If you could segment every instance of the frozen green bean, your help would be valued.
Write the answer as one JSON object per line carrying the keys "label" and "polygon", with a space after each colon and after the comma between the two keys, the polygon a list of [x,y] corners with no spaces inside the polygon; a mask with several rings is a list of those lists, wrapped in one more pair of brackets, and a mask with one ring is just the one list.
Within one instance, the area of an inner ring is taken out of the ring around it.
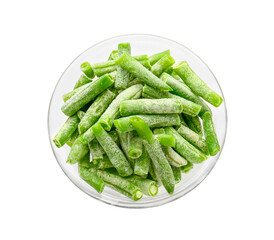
{"label": "frozen green bean", "polygon": [[[163,114],[155,115],[134,115],[142,119],[146,122],[148,126],[152,128],[157,127],[162,127],[178,125],[179,127],[180,123],[180,119],[178,114]],[[130,122],[130,118],[133,116],[128,116],[130,117],[125,117],[114,120],[114,124],[116,128],[122,132],[128,132],[134,130],[134,128],[132,124]]]}
{"label": "frozen green bean", "polygon": [[116,64],[120,66],[132,74],[136,77],[141,79],[147,84],[157,89],[161,90],[165,90],[169,91],[173,89],[170,87],[162,81],[146,68],[136,60],[130,56],[130,55],[125,52],[124,52],[121,57],[116,60]]}
{"label": "frozen green bean", "polygon": [[153,129],[153,132],[155,135],[160,134],[165,134],[165,132],[164,128],[157,128]]}
{"label": "frozen green bean", "polygon": [[81,178],[94,188],[97,192],[102,193],[105,185],[104,181],[95,174],[90,171],[90,169],[80,166],[79,165],[78,170],[79,174]]}
{"label": "frozen green bean", "polygon": [[211,113],[207,112],[202,116],[204,132],[208,149],[211,156],[215,156],[220,150],[220,147],[217,136],[215,131],[214,124],[213,122]]}
{"label": "frozen green bean", "polygon": [[157,195],[158,191],[158,187],[156,182],[152,180],[148,179],[145,179],[138,176],[133,175],[129,177],[127,177],[127,180],[139,188],[144,194],[148,196],[152,196],[152,197]]}
{"label": "frozen green bean", "polygon": [[79,110],[86,104],[92,100],[98,95],[113,84],[114,82],[112,77],[108,74],[94,81],[86,88],[78,92],[65,102],[61,109],[63,113],[69,116],[73,115],[74,114]]}
{"label": "frozen green bean", "polygon": [[133,171],[129,163],[121,150],[109,135],[103,128],[100,124],[97,124],[92,127],[93,132],[96,137],[98,141],[105,151],[111,162],[121,176],[127,176],[132,175]]}
{"label": "frozen green bean", "polygon": [[88,77],[83,74],[82,74],[76,83],[74,87],[74,90],[82,86],[92,82],[92,79]]}
{"label": "frozen green bean", "polygon": [[172,170],[158,141],[155,139],[153,134],[149,128],[145,121],[140,118],[136,117],[131,117],[130,120],[135,129],[140,137],[143,139],[143,143],[145,147],[148,152],[151,159],[155,168],[156,175],[158,174],[159,177],[165,188],[170,195],[174,192],[175,183],[174,176]]}
{"label": "frozen green bean", "polygon": [[66,102],[68,100],[74,95],[78,92],[86,88],[90,85],[91,85],[92,81],[91,83],[88,83],[82,86],[77,88],[72,91],[65,94],[63,94],[63,101]]}
{"label": "frozen green bean", "polygon": [[181,136],[174,128],[170,127],[166,127],[165,129],[166,133],[171,134],[174,136],[176,142],[175,147],[174,147],[177,152],[188,161],[192,162],[193,163],[200,163],[207,159],[207,157],[205,154],[201,152],[190,143]]}
{"label": "frozen green bean", "polygon": [[78,126],[78,129],[80,134],[85,132],[86,131],[97,121],[107,108],[111,102],[112,102],[116,95],[111,91],[107,89],[97,97],[93,103],[91,105],[84,116],[81,120]]}
{"label": "frozen green bean", "polygon": [[167,147],[163,146],[162,148],[171,166],[179,167],[187,164],[187,161],[170,147]]}
{"label": "frozen green bean", "polygon": [[68,156],[67,162],[71,164],[74,164],[80,161],[89,151],[88,145],[87,144],[83,144],[78,137],[74,142],[71,148],[70,152]]}
{"label": "frozen green bean", "polygon": [[207,146],[205,139],[204,139],[198,134],[186,126],[182,125],[178,128],[177,132],[193,145],[199,149],[204,153],[207,155],[209,154]]}
{"label": "frozen green bean", "polygon": [[[126,89],[128,84],[130,81],[130,73],[125,70],[120,66],[117,66],[117,74],[115,82],[115,88],[118,89]],[[125,52],[127,52],[129,54],[131,54],[131,47],[129,43],[121,43],[119,44],[118,45],[118,57],[122,57],[120,56]]]}
{"label": "frozen green bean", "polygon": [[200,96],[205,100],[211,104],[216,107],[220,106],[223,100],[221,96],[214,91],[196,74],[190,67],[186,61],[184,61],[179,63],[174,66],[174,70],[180,77],[191,90],[196,94]]}
{"label": "frozen green bean", "polygon": [[177,183],[181,182],[181,171],[180,167],[177,167],[171,166],[173,173],[175,181],[175,184],[179,184]]}
{"label": "frozen green bean", "polygon": [[200,120],[198,116],[191,116],[184,114],[183,113],[183,117],[185,122],[190,129],[195,132],[201,136],[203,136],[202,127]]}
{"label": "frozen green bean", "polygon": [[161,185],[161,182],[158,182],[158,180],[154,170],[154,168],[152,164],[152,161],[150,161],[149,170],[149,174],[152,179],[156,181],[157,181],[157,184],[158,186]]}
{"label": "frozen green bean", "polygon": [[150,98],[155,98],[159,99],[166,98],[176,99],[180,100],[181,103],[183,107],[183,113],[193,116],[195,116],[200,112],[201,108],[201,106],[193,102],[179,96],[178,96],[166,91],[160,91],[153,88],[147,85],[146,84],[143,88],[143,94],[142,92],[143,97],[146,96],[150,96]]}
{"label": "frozen green bean", "polygon": [[201,106],[201,111],[199,112],[199,116],[200,116],[204,115],[202,114],[208,111],[211,112],[210,108],[197,96],[183,83],[182,83],[175,79],[173,77],[166,73],[163,73],[161,76],[161,80],[162,80],[174,90],[170,92],[176,95],[180,96]]}
{"label": "frozen green bean", "polygon": [[83,157],[83,158],[79,160],[78,165],[79,166],[87,168],[91,168],[93,166],[92,163],[91,161],[90,163],[90,153],[89,153],[87,154]]}
{"label": "frozen green bean", "polygon": [[135,159],[131,158],[128,153],[129,153],[129,133],[123,133],[118,130],[117,131],[117,132],[120,142],[121,147],[123,151],[126,156],[132,167],[133,169],[134,165]]}
{"label": "frozen green bean", "polygon": [[93,70],[89,62],[85,62],[81,64],[80,68],[83,73],[89,78],[91,79],[94,78],[95,75]]}
{"label": "frozen green bean", "polygon": [[105,152],[101,145],[99,143],[97,139],[96,138],[94,139],[90,142],[88,144],[89,149],[92,156],[92,161],[95,162],[99,162],[97,161],[103,159],[103,156]]}
{"label": "frozen green bean", "polygon": [[78,138],[79,134],[78,129],[76,129],[73,133],[70,138],[66,143],[69,147],[72,147],[73,144],[76,139]]}
{"label": "frozen green bean", "polygon": [[193,163],[189,162],[187,162],[187,164],[181,167],[181,171],[184,173],[188,173],[193,167]]}
{"label": "frozen green bean", "polygon": [[108,61],[113,60],[119,59],[118,58],[118,50],[113,50],[110,55],[108,59]]}
{"label": "frozen green bean", "polygon": [[132,131],[130,132],[129,133],[129,143],[128,156],[131,158],[135,159],[139,158],[142,154],[142,150],[143,146],[142,145],[142,141],[141,139],[136,132]]}
{"label": "frozen green bean", "polygon": [[165,70],[172,66],[175,62],[175,61],[170,55],[166,55],[164,56],[157,61],[151,68],[151,72],[155,75],[159,77]]}
{"label": "frozen green bean", "polygon": [[139,188],[128,180],[114,173],[109,172],[105,170],[98,170],[97,173],[98,177],[100,177],[105,183],[110,184],[109,186],[114,188],[114,189],[119,191],[121,193],[134,200],[135,201],[137,201],[142,198],[143,194]]}
{"label": "frozen green bean", "polygon": [[148,153],[144,146],[143,145],[142,154],[139,158],[135,159],[134,164],[134,174],[144,178],[146,177],[149,171],[150,163],[151,161]]}
{"label": "frozen green bean", "polygon": [[104,155],[102,159],[99,159],[97,164],[96,166],[97,168],[102,170],[110,168],[114,168],[113,164],[112,164],[107,155]]}
{"label": "frozen green bean", "polygon": [[170,54],[170,50],[168,50],[154,54],[149,57],[149,59],[151,66],[152,66],[163,57],[167,55],[168,57]]}
{"label": "frozen green bean", "polygon": [[77,129],[78,123],[79,125],[80,120],[77,115],[72,115],[74,116],[69,117],[61,128],[58,132],[53,139],[53,141],[58,148],[62,147],[71,137],[76,129]]}
{"label": "frozen green bean", "polygon": [[159,142],[162,146],[173,147],[175,146],[175,139],[172,135],[168,134],[157,134],[156,137]]}
{"label": "frozen green bean", "polygon": [[110,130],[113,124],[114,119],[119,117],[120,115],[120,113],[119,108],[121,103],[125,100],[127,100],[140,97],[142,92],[142,87],[144,87],[140,84],[136,85],[131,86],[133,87],[128,88],[120,93],[112,102],[101,116],[99,120],[99,122],[103,127],[105,129],[108,131]]}
{"label": "frozen green bean", "polygon": [[121,116],[126,116],[140,114],[163,114],[180,113],[183,111],[183,107],[179,99],[172,99],[166,98],[168,99],[143,99],[131,100],[123,101],[120,105],[120,112]]}
{"label": "frozen green bean", "polygon": [[144,82],[142,80],[138,78],[134,78],[133,80],[128,83],[127,87],[130,87],[137,84],[141,84]]}
{"label": "frozen green bean", "polygon": [[[80,110],[77,112],[78,119],[79,118],[81,121],[83,117],[84,117],[85,113],[84,111]],[[78,126],[79,128],[79,123]]]}

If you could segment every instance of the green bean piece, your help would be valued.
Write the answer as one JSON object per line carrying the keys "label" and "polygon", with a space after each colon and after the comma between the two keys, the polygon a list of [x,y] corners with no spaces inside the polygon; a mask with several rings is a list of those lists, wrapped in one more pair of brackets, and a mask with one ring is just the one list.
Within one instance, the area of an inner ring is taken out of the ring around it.
{"label": "green bean piece", "polygon": [[98,162],[96,166],[97,168],[102,170],[111,168],[115,168],[114,167],[113,165],[106,154],[105,156],[104,154],[103,159],[98,160]]}
{"label": "green bean piece", "polygon": [[93,166],[91,162],[90,161],[90,153],[86,154],[83,158],[79,160],[78,165],[79,166],[87,168],[91,168]]}
{"label": "green bean piece", "polygon": [[78,129],[80,134],[85,132],[86,131],[97,121],[107,108],[111,102],[112,102],[116,95],[111,91],[107,89],[97,97],[93,103],[91,105],[84,116],[81,120],[78,126]]}
{"label": "green bean piece", "polygon": [[198,134],[186,126],[182,125],[178,128],[177,132],[188,141],[193,145],[199,149],[204,153],[207,155],[209,154],[207,146],[205,139],[204,139]]}
{"label": "green bean piece", "polygon": [[80,161],[89,151],[88,145],[87,144],[83,144],[80,140],[80,135],[74,142],[72,146],[69,154],[67,160],[68,163],[73,164],[74,164]]}
{"label": "green bean piece", "polygon": [[171,166],[180,167],[187,164],[187,161],[170,147],[167,147],[163,146],[162,148],[167,158],[167,159]]}
{"label": "green bean piece", "polygon": [[162,146],[173,147],[175,146],[175,139],[172,135],[168,134],[157,134],[156,137],[159,142]]}
{"label": "green bean piece", "polygon": [[134,78],[133,80],[128,83],[127,88],[131,87],[132,86],[137,84],[141,84],[144,82],[142,80],[138,78]]}
{"label": "green bean piece", "polygon": [[[185,84],[184,82],[175,71],[172,71],[172,73],[170,75],[175,79],[184,84]],[[186,86],[188,85],[184,85]]]}
{"label": "green bean piece", "polygon": [[[152,179],[156,181],[157,181],[157,183],[158,183],[157,178],[156,174],[155,173],[152,163],[152,161],[150,161],[149,170],[149,174]],[[159,185],[157,186],[161,185],[161,184],[157,184]]]}
{"label": "green bean piece", "polygon": [[174,147],[177,152],[188,161],[192,162],[193,163],[200,163],[207,159],[207,156],[203,153],[201,152],[190,143],[181,136],[174,128],[170,127],[166,127],[165,130],[167,134],[172,134],[174,137],[176,142],[175,147]]}
{"label": "green bean piece", "polygon": [[[115,83],[115,88],[118,89],[126,89],[128,84],[130,81],[130,74],[120,66],[117,66],[117,75]],[[119,44],[118,45],[118,57],[122,57],[120,56],[125,52],[127,52],[129,54],[131,54],[131,48],[130,43],[121,43]]]}
{"label": "green bean piece", "polygon": [[110,55],[108,59],[108,61],[113,60],[119,59],[118,58],[118,50],[113,50]]}
{"label": "green bean piece", "polygon": [[121,150],[109,135],[103,128],[100,124],[97,124],[92,127],[93,132],[96,137],[98,141],[105,151],[111,162],[121,176],[127,176],[132,175],[133,171],[129,163]]}
{"label": "green bean piece", "polygon": [[66,102],[68,100],[74,95],[78,92],[86,88],[90,85],[91,85],[92,81],[91,83],[88,83],[82,86],[77,88],[72,91],[65,94],[63,94],[63,101]]}
{"label": "green bean piece", "polygon": [[149,171],[150,163],[151,161],[148,153],[144,146],[143,145],[142,154],[139,158],[135,160],[134,167],[134,174],[139,176],[143,178],[147,178],[146,177]]}
{"label": "green bean piece", "polygon": [[158,191],[158,187],[156,182],[149,179],[145,179],[135,175],[131,175],[133,176],[127,177],[128,182],[129,181],[140,189],[143,193],[144,194],[148,196],[152,196],[152,197],[157,195]]}
{"label": "green bean piece", "polygon": [[174,66],[174,70],[180,77],[191,90],[196,94],[200,96],[205,100],[211,104],[216,107],[220,106],[223,100],[221,96],[214,91],[196,74],[190,67],[186,61],[184,61],[179,63]]}
{"label": "green bean piece", "polygon": [[97,192],[102,193],[104,189],[105,184],[104,181],[95,174],[90,171],[90,169],[80,166],[79,165],[78,170],[79,174],[81,178],[85,181],[97,191]]}
{"label": "green bean piece", "polygon": [[175,62],[175,61],[170,55],[166,55],[164,56],[157,61],[151,68],[151,72],[158,77],[167,69],[172,66]]}
{"label": "green bean piece", "polygon": [[183,83],[182,83],[175,79],[173,77],[166,73],[163,73],[161,76],[161,80],[162,80],[174,90],[170,92],[172,93],[179,96],[184,98],[197,104],[201,106],[201,111],[199,112],[199,116],[200,116],[204,115],[202,114],[208,111],[211,112],[210,108],[197,96]]}
{"label": "green bean piece", "polygon": [[79,140],[84,144],[87,144],[95,138],[95,136],[93,132],[92,127],[90,127],[86,132],[79,136]]}
{"label": "green bean piece", "polygon": [[167,51],[160,52],[150,56],[149,59],[149,61],[151,65],[152,66],[163,57],[167,55],[168,57],[170,54],[170,50],[165,50]]}
{"label": "green bean piece", "polygon": [[[78,118],[81,120],[82,120],[83,116],[84,118],[85,112],[81,110],[80,109],[77,113]],[[79,128],[79,123],[78,126]],[[81,122],[82,121],[80,121],[80,122]]]}
{"label": "green bean piece", "polygon": [[164,128],[157,128],[153,129],[153,132],[155,135],[160,134],[165,134],[165,132]]}
{"label": "green bean piece", "polygon": [[92,156],[92,161],[96,163],[99,160],[103,159],[103,154],[104,156],[105,152],[101,145],[99,143],[97,139],[96,138],[94,139],[90,142],[88,144],[89,149]]}
{"label": "green bean piece", "polygon": [[79,78],[74,87],[74,90],[82,86],[92,82],[92,79],[83,74],[79,77]]}
{"label": "green bean piece", "polygon": [[109,74],[117,70],[117,66],[113,65],[115,66],[111,66],[103,68],[96,68],[95,67],[94,72],[97,77],[100,77],[106,74]]}
{"label": "green bean piece", "polygon": [[77,115],[72,115],[74,116],[69,117],[58,132],[53,139],[53,141],[58,148],[62,147],[71,137],[76,129],[77,129],[78,123],[79,125],[80,120]]}
{"label": "green bean piece", "polygon": [[93,70],[89,62],[85,62],[81,64],[80,68],[81,70],[88,78],[93,79],[95,75]]}
{"label": "green bean piece", "polygon": [[169,86],[162,81],[140,63],[128,54],[125,51],[120,58],[116,60],[116,64],[120,66],[132,74],[136,77],[141,79],[147,84],[157,89],[161,90],[165,90],[169,91],[173,89],[169,87]]}
{"label": "green bean piece", "polygon": [[76,139],[78,138],[79,134],[78,129],[76,129],[73,133],[71,137],[70,138],[66,143],[69,147],[72,147],[73,144]]}
{"label": "green bean piece", "polygon": [[121,147],[128,160],[132,167],[133,168],[134,168],[135,160],[136,159],[130,158],[128,152],[129,154],[129,133],[123,133],[118,130],[117,132],[120,142]]}
{"label": "green bean piece", "polygon": [[171,166],[173,173],[175,181],[175,184],[179,184],[177,183],[181,182],[181,171],[180,167],[177,167]]}
{"label": "green bean piece", "polygon": [[160,91],[153,88],[147,85],[146,84],[143,88],[143,94],[142,92],[143,97],[146,96],[150,96],[150,98],[155,98],[159,99],[166,98],[176,99],[180,100],[181,103],[183,107],[183,113],[193,116],[195,116],[200,112],[201,108],[201,106],[186,99],[166,91]]}
{"label": "green bean piece", "polygon": [[[157,115],[134,115],[144,120],[150,128],[158,127],[162,127],[178,125],[179,127],[180,123],[180,119],[178,114],[161,114]],[[122,132],[128,132],[134,130],[134,128],[132,124],[130,122],[130,118],[134,116],[128,116],[130,117],[125,117],[114,120],[114,124],[116,128],[117,129]]]}
{"label": "green bean piece", "polygon": [[179,99],[172,99],[166,98],[168,99],[145,99],[129,100],[123,101],[120,105],[120,112],[121,116],[125,116],[141,114],[163,114],[180,113],[183,111],[183,107]]}
{"label": "green bean piece", "polygon": [[220,147],[217,136],[215,131],[214,124],[213,122],[211,113],[207,112],[203,115],[202,119],[203,121],[204,135],[205,133],[206,142],[209,152],[211,156],[215,156],[220,150]]}
{"label": "green bean piece", "polygon": [[120,145],[118,133],[114,130],[113,130],[109,132],[109,134],[113,140],[117,145]]}
{"label": "green bean piece", "polygon": [[202,127],[200,120],[198,116],[195,116],[195,117],[184,114],[183,113],[183,117],[187,125],[191,130],[195,132],[201,136],[203,136]]}
{"label": "green bean piece", "polygon": [[104,113],[103,113],[98,121],[102,125],[104,129],[108,131],[111,130],[113,123],[114,119],[119,117],[120,115],[120,113],[119,108],[121,103],[125,100],[127,100],[135,98],[139,98],[141,94],[143,85],[139,84],[126,89],[119,94],[118,95],[112,102],[108,107]]}
{"label": "green bean piece", "polygon": [[61,109],[63,113],[69,116],[73,115],[74,114],[79,110],[86,104],[92,100],[98,95],[113,84],[114,82],[112,78],[109,74],[107,74],[98,79],[94,81],[86,88],[78,92],[65,102]]}
{"label": "green bean piece", "polygon": [[132,117],[131,116],[130,121],[134,127],[138,134],[143,140],[143,143],[145,147],[148,152],[151,159],[155,168],[156,176],[158,175],[165,188],[169,194],[173,194],[175,184],[172,170],[158,141],[154,137],[153,133],[152,132],[149,128],[145,121],[140,118],[136,117]]}
{"label": "green bean piece", "polygon": [[141,139],[136,132],[132,131],[130,132],[129,133],[129,143],[128,156],[131,158],[135,159],[139,158],[142,154],[142,150],[143,146],[142,145],[142,141]]}
{"label": "green bean piece", "polygon": [[104,181],[105,181],[108,186],[113,188],[121,193],[134,200],[135,201],[137,201],[142,198],[143,194],[140,189],[128,180],[125,178],[123,178],[117,174],[102,170],[98,170],[97,173],[98,176]]}
{"label": "green bean piece", "polygon": [[188,161],[189,162],[185,165],[181,167],[181,171],[184,173],[188,173],[193,167],[193,163],[192,163]]}

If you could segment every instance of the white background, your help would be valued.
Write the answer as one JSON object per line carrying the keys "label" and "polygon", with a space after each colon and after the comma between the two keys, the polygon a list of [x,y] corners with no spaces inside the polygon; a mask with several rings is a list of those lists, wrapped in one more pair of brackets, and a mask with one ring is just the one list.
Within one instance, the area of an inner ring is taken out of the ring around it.
{"label": "white background", "polygon": [[[1,1],[0,6],[0,67],[1,85],[0,89],[1,123],[0,139],[1,143],[0,204],[0,239],[113,239],[223,239],[273,239],[274,201],[273,191],[274,175],[273,133],[274,41],[273,29],[274,19],[272,1],[193,1],[118,1],[49,1]],[[107,205],[91,198],[74,186],[58,166],[51,150],[47,134],[47,109],[52,92],[57,81],[64,70],[76,56],[97,42],[110,37],[130,33],[145,33],[163,36],[184,44],[201,57],[209,66],[221,84],[227,102],[229,122],[226,143],[220,159],[213,171],[200,186],[184,197],[174,202],[157,208],[138,210],[123,209]]]}

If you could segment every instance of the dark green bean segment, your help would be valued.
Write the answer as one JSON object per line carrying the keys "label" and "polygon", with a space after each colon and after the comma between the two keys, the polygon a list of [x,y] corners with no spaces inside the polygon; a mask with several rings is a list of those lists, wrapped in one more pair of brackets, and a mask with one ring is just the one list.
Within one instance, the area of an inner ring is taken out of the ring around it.
{"label": "dark green bean segment", "polygon": [[152,161],[150,161],[149,170],[149,175],[151,178],[152,179],[158,182],[157,183],[158,186],[161,185],[161,181],[159,184],[157,177],[155,173],[154,168],[152,164]]}
{"label": "dark green bean segment", "polygon": [[179,99],[172,99],[166,98],[168,99],[143,99],[131,100],[123,101],[120,105],[120,112],[121,116],[126,116],[140,114],[163,114],[180,113],[183,111],[183,107]]}
{"label": "dark green bean segment", "polygon": [[118,50],[113,50],[110,55],[108,59],[108,61],[113,60],[119,59],[118,58]]}
{"label": "dark green bean segment", "polygon": [[91,79],[94,78],[95,75],[93,70],[89,62],[85,62],[81,64],[80,68],[83,73],[89,78]]}
{"label": "dark green bean segment", "polygon": [[[163,114],[159,115],[133,115],[140,118],[144,120],[148,126],[152,128],[157,127],[162,127],[178,125],[179,127],[180,123],[180,119],[178,114]],[[134,128],[132,124],[130,122],[130,118],[134,116],[128,116],[130,117],[125,117],[114,120],[114,124],[116,128],[122,132],[128,132],[134,130]]]}
{"label": "dark green bean segment", "polygon": [[92,160],[93,162],[99,160],[103,159],[103,154],[104,156],[105,152],[101,145],[99,143],[97,139],[96,138],[94,139],[90,142],[88,144],[89,149],[92,156]]}
{"label": "dark green bean segment", "polygon": [[151,72],[155,75],[159,77],[165,70],[172,66],[175,62],[175,61],[170,55],[166,55],[164,56],[157,61],[151,68]]}
{"label": "dark green bean segment", "polygon": [[72,115],[74,116],[69,117],[61,128],[58,132],[53,139],[53,141],[58,148],[62,147],[71,137],[76,129],[77,129],[78,123],[79,125],[80,120],[77,115]]}
{"label": "dark green bean segment", "polygon": [[139,158],[142,154],[142,150],[143,146],[142,145],[142,141],[141,139],[136,132],[132,131],[130,132],[129,133],[129,143],[128,156],[131,158],[135,159]]}
{"label": "dark green bean segment", "polygon": [[78,92],[86,88],[90,85],[92,84],[90,83],[88,83],[84,85],[75,89],[72,91],[65,94],[63,94],[63,101],[66,102],[68,100],[74,95]]}
{"label": "dark green bean segment", "polygon": [[150,56],[149,59],[151,66],[152,66],[163,57],[165,56],[169,56],[170,54],[170,50],[165,50],[167,51],[160,52]]}
{"label": "dark green bean segment", "polygon": [[68,156],[67,162],[71,164],[74,164],[80,161],[89,151],[88,145],[87,144],[83,144],[78,137],[74,142],[71,148],[70,152]]}
{"label": "dark green bean segment", "polygon": [[175,151],[174,152],[173,148],[164,146],[162,148],[171,166],[179,167],[187,164],[187,161]]}
{"label": "dark green bean segment", "polygon": [[82,74],[76,83],[74,87],[74,90],[82,86],[92,82],[92,79],[88,77],[83,74]]}
{"label": "dark green bean segment", "polygon": [[162,80],[174,90],[170,92],[176,95],[180,96],[201,106],[202,107],[200,113],[199,111],[199,116],[200,116],[204,115],[202,114],[208,111],[211,112],[210,108],[197,96],[183,83],[182,83],[175,79],[173,77],[166,73],[163,73],[161,76],[161,80]]}
{"label": "dark green bean segment", "polygon": [[196,94],[200,96],[205,100],[210,103],[214,106],[217,107],[221,104],[223,100],[221,96],[214,91],[196,74],[190,67],[186,61],[184,61],[174,66],[174,70],[181,78],[190,89]]}
{"label": "dark green bean segment", "polygon": [[[84,111],[80,110],[77,112],[77,115],[80,120],[84,117],[85,113]],[[79,127],[79,124],[78,125]]]}
{"label": "dark green bean segment", "polygon": [[147,151],[143,145],[142,154],[138,159],[135,159],[134,164],[134,174],[144,178],[146,177],[149,171],[150,163],[151,161]]}
{"label": "dark green bean segment", "polygon": [[79,165],[78,170],[79,174],[81,178],[94,188],[97,192],[102,193],[105,185],[104,181],[95,174],[91,172],[91,170],[87,168],[80,166]]}
{"label": "dark green bean segment", "polygon": [[109,135],[103,128],[100,124],[97,124],[92,127],[94,135],[95,135],[98,141],[105,151],[111,162],[121,176],[127,176],[132,175],[133,171],[129,163],[121,150]]}
{"label": "dark green bean segment", "polygon": [[114,186],[115,191],[116,190],[120,190],[119,192],[123,193],[124,194],[135,201],[137,201],[142,198],[143,194],[140,189],[140,188],[135,185],[125,178],[123,178],[117,174],[102,170],[98,170],[97,173],[97,174],[102,180],[111,185],[110,187]]}
{"label": "dark green bean segment", "polygon": [[155,168],[156,175],[158,175],[165,188],[169,194],[172,194],[174,190],[175,184],[174,178],[172,170],[158,141],[154,138],[153,134],[149,128],[145,121],[140,118],[136,117],[131,117],[130,120],[140,137],[144,140],[143,143],[145,147],[148,152],[151,159]]}
{"label": "dark green bean segment", "polygon": [[78,129],[80,134],[83,133],[89,129],[100,117],[107,108],[111,102],[112,102],[116,95],[111,91],[107,89],[97,97],[93,103],[91,105],[84,116],[81,120],[78,126]]}
{"label": "dark green bean segment", "polygon": [[64,104],[61,109],[63,113],[69,116],[73,115],[74,114],[79,110],[86,104],[92,100],[98,95],[113,84],[114,83],[113,78],[109,75],[107,74],[98,79],[94,81],[86,88],[78,92],[74,95],[67,101]]}
{"label": "dark green bean segment", "polygon": [[188,173],[193,167],[193,163],[189,162],[187,162],[187,164],[181,167],[181,171],[184,173]]}
{"label": "dark green bean segment", "polygon": [[165,128],[166,133],[171,134],[174,136],[176,142],[175,147],[174,147],[177,152],[188,161],[192,162],[193,163],[200,163],[207,159],[207,156],[201,152],[190,143],[181,136],[175,129],[171,127],[166,127],[168,128]]}
{"label": "dark green bean segment", "polygon": [[139,98],[141,95],[143,86],[140,84],[136,85],[135,85],[121,92],[113,101],[106,110],[101,116],[99,120],[99,123],[108,131],[110,130],[113,124],[114,119],[119,117],[120,115],[120,110],[119,112],[120,105],[123,101],[135,98]]}
{"label": "dark green bean segment", "polygon": [[204,153],[207,155],[209,154],[207,146],[205,139],[204,139],[198,134],[186,126],[182,125],[181,125],[179,129],[177,130],[180,135],[182,136],[193,145],[198,148]]}
{"label": "dark green bean segment", "polygon": [[91,168],[93,165],[91,161],[90,163],[90,153],[86,154],[83,158],[79,160],[78,165],[79,166],[87,168]]}
{"label": "dark green bean segment", "polygon": [[160,91],[153,88],[147,85],[146,84],[143,88],[143,94],[142,92],[143,97],[148,96],[150,97],[148,98],[155,98],[159,99],[166,98],[176,99],[180,100],[181,103],[183,107],[183,113],[193,116],[195,116],[200,112],[201,108],[201,106],[197,104],[178,96],[166,91]]}
{"label": "dark green bean segment", "polygon": [[[117,74],[115,82],[115,88],[118,89],[126,89],[128,84],[130,81],[130,73],[125,70],[120,66],[117,66]],[[118,56],[121,57],[121,55],[125,52],[127,52],[129,54],[131,54],[131,47],[129,43],[121,43],[119,44],[118,45]]]}
{"label": "dark green bean segment", "polygon": [[123,151],[126,156],[132,167],[133,169],[134,165],[135,160],[133,158],[129,157],[129,133],[125,132],[127,133],[120,132],[122,131],[117,130],[117,131],[119,138],[121,147]]}
{"label": "dark green bean segment", "polygon": [[76,139],[78,138],[79,134],[78,129],[76,129],[73,133],[71,137],[70,138],[66,143],[69,147],[72,147],[73,144]]}
{"label": "dark green bean segment", "polygon": [[204,132],[208,149],[211,156],[215,156],[220,150],[220,147],[217,136],[215,131],[214,124],[213,122],[211,113],[207,112],[202,116]]}
{"label": "dark green bean segment", "polygon": [[124,52],[120,58],[116,60],[116,64],[120,66],[132,74],[136,77],[141,79],[147,84],[157,89],[169,91],[173,89],[171,88],[157,77],[140,63],[125,52]]}
{"label": "dark green bean segment", "polygon": [[181,182],[181,171],[180,167],[177,167],[171,166],[173,173],[175,181],[175,184],[179,184],[177,183]]}
{"label": "dark green bean segment", "polygon": [[200,120],[198,116],[195,116],[195,117],[184,114],[183,113],[183,118],[185,122],[190,129],[195,132],[201,136],[203,136],[202,127]]}
{"label": "dark green bean segment", "polygon": [[99,159],[97,164],[96,165],[97,168],[102,170],[110,168],[114,168],[113,164],[112,164],[107,155],[104,155],[102,159]]}
{"label": "dark green bean segment", "polygon": [[135,175],[131,175],[133,176],[127,177],[128,182],[129,181],[140,189],[144,194],[148,196],[152,196],[152,197],[157,195],[158,191],[158,187],[156,182],[148,179],[145,179]]}
{"label": "dark green bean segment", "polygon": [[173,147],[175,146],[175,139],[172,135],[168,134],[157,134],[156,137],[159,142],[162,146]]}

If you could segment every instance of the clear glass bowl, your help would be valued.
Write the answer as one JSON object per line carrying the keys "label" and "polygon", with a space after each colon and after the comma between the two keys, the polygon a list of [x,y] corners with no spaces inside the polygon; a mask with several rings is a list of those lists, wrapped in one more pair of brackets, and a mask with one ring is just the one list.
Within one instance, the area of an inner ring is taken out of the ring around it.
{"label": "clear glass bowl", "polygon": [[221,152],[215,156],[210,158],[201,164],[195,165],[193,169],[187,174],[182,174],[182,181],[176,185],[174,195],[169,195],[164,188],[160,187],[157,197],[144,197],[140,200],[136,202],[107,187],[106,186],[102,194],[97,193],[94,189],[79,177],[77,169],[77,164],[73,165],[67,164],[66,161],[70,148],[66,145],[59,149],[53,144],[52,139],[65,121],[67,117],[62,113],[61,108],[63,103],[62,96],[65,93],[71,91],[76,81],[81,74],[80,65],[83,62],[88,61],[92,63],[106,61],[111,51],[117,48],[118,43],[125,42],[131,42],[132,55],[148,54],[148,55],[169,49],[176,62],[186,60],[196,73],[213,89],[222,96],[224,100],[221,106],[217,108],[211,106],[216,131],[222,150],[225,142],[227,123],[227,113],[225,100],[220,86],[217,80],[209,68],[200,58],[187,48],[180,44],[171,40],[158,36],[139,34],[125,35],[111,38],[103,41],[91,47],[77,57],[68,67],[62,75],[57,84],[52,95],[50,102],[48,114],[48,129],[50,142],[54,154],[59,165],[70,180],[79,188],[87,194],[94,198],[106,203],[117,206],[131,208],[144,208],[162,205],[177,199],[183,196],[199,185],[212,170],[220,156]]}

